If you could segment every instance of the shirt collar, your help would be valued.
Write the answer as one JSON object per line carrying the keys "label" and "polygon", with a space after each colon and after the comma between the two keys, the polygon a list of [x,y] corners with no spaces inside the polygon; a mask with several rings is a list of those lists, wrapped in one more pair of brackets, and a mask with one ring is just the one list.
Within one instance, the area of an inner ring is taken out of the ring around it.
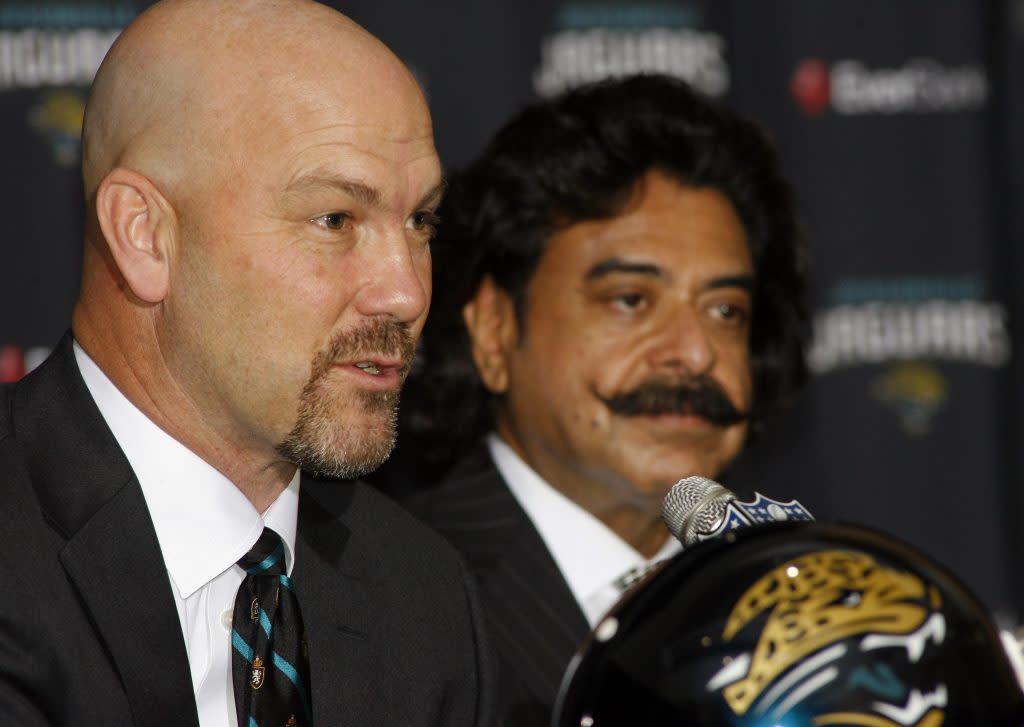
{"label": "shirt collar", "polygon": [[487,436],[486,441],[497,468],[508,486],[540,534],[577,601],[582,604],[598,591],[632,568],[641,567],[674,554],[681,548],[676,538],[669,538],[653,559],[649,560],[593,515],[550,485],[522,460],[497,434],[492,432]]}
{"label": "shirt collar", "polygon": [[293,568],[300,474],[298,469],[288,486],[262,516],[238,488],[220,472],[161,429],[128,400],[76,341],[74,354],[86,385],[129,462],[141,486],[170,578],[182,598],[186,598],[236,563],[256,542],[265,526],[272,528],[284,541],[287,571]]}

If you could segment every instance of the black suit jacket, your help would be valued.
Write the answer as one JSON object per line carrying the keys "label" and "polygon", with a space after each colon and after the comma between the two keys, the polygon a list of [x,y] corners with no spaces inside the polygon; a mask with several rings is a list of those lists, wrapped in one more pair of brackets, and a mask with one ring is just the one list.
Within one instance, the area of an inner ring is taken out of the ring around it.
{"label": "black suit jacket", "polygon": [[589,631],[590,626],[537,530],[503,480],[485,446],[479,446],[458,463],[438,487],[407,499],[409,509],[447,538],[462,553],[477,581],[498,666],[498,712],[505,727],[548,727],[563,674],[577,648]]}
{"label": "black suit jacket", "polygon": [[[69,335],[50,359],[21,382],[0,389],[0,703],[3,724],[195,726],[198,722],[182,633],[159,544],[137,479],[86,389],[74,361]],[[491,685],[476,598],[461,560],[450,547],[383,496],[361,483],[320,481],[302,477],[294,579],[309,637],[314,720],[321,726],[475,725],[488,722]]]}

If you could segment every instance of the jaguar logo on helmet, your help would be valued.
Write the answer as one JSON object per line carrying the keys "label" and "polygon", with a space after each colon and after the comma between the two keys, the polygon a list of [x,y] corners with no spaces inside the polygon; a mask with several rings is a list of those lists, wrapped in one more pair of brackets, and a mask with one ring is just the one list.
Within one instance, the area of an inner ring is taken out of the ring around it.
{"label": "jaguar logo on helmet", "polygon": [[833,550],[812,553],[782,564],[757,581],[740,598],[730,614],[722,637],[727,643],[742,630],[761,622],[756,648],[731,660],[708,684],[708,689],[719,690],[734,713],[742,716],[754,707],[753,712],[777,720],[826,687],[843,680],[850,691],[865,690],[871,693],[870,711],[845,711],[820,714],[812,720],[815,725],[856,724],[886,726],[938,727],[943,721],[947,689],[940,681],[926,691],[911,688],[892,668],[863,666],[863,658],[856,658],[856,666],[845,674],[841,664],[851,651],[867,652],[882,648],[901,649],[911,662],[919,662],[930,643],[941,644],[946,633],[940,593],[913,574],[880,566],[871,556],[853,551]]}

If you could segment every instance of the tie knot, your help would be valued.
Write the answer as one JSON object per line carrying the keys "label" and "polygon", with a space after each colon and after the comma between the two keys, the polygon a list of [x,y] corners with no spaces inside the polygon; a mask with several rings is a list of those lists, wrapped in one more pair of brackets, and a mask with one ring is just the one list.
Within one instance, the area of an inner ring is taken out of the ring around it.
{"label": "tie knot", "polygon": [[260,537],[252,548],[236,563],[251,575],[285,575],[285,568],[284,545],[279,535],[269,528],[264,528]]}

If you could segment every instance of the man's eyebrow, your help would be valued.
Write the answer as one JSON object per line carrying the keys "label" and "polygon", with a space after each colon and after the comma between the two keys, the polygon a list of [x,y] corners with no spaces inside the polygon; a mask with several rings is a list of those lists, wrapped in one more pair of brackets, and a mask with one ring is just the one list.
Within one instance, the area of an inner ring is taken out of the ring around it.
{"label": "man's eyebrow", "polygon": [[359,181],[320,171],[314,171],[298,177],[289,182],[285,189],[285,193],[290,196],[301,196],[324,189],[340,191],[366,206],[379,207],[382,203],[382,195],[379,190]]}
{"label": "man's eyebrow", "polygon": [[[320,171],[315,171],[292,180],[285,189],[285,193],[290,196],[302,196],[323,189],[337,190],[353,198],[358,202],[370,207],[383,207],[383,195],[378,189],[359,181]],[[447,187],[447,181],[443,178],[439,183],[429,190],[416,205],[417,209],[438,205]]]}
{"label": "man's eyebrow", "polygon": [[630,261],[619,257],[612,257],[595,264],[585,273],[584,280],[589,281],[596,280],[614,273],[627,273],[643,275],[654,277],[668,277],[661,267],[651,263]]}
{"label": "man's eyebrow", "polygon": [[[653,263],[633,261],[617,257],[613,257],[602,261],[596,264],[588,270],[584,277],[586,281],[596,280],[614,273],[622,273],[642,275],[657,278],[668,278],[669,274],[661,267]],[[726,275],[712,278],[705,283],[703,288],[708,290],[715,289],[737,287],[752,293],[755,285],[755,276],[751,273],[742,273],[734,275]]]}
{"label": "man's eyebrow", "polygon": [[753,273],[742,273],[744,274],[730,275],[713,278],[704,285],[705,289],[714,289],[736,287],[743,289],[749,293],[753,293],[755,285],[755,277]]}
{"label": "man's eyebrow", "polygon": [[416,209],[421,209],[427,207],[435,207],[439,205],[448,186],[447,180],[443,178],[440,182],[424,195],[416,205]]}

